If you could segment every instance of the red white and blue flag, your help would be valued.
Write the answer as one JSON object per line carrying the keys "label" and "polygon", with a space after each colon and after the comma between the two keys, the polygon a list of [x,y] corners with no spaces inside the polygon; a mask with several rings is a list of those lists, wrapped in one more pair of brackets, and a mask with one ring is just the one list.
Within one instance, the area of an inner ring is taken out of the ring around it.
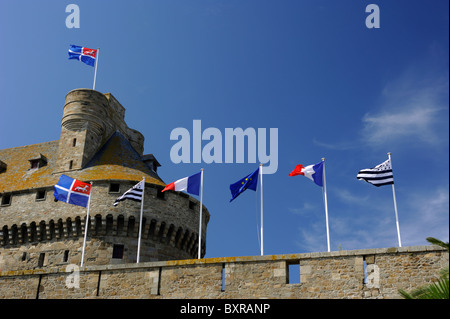
{"label": "red white and blue flag", "polygon": [[97,50],[79,46],[75,45],[70,45],[70,47],[68,52],[69,58],[67,59],[76,59],[94,67],[97,55]]}
{"label": "red white and blue flag", "polygon": [[321,187],[323,187],[323,162],[322,162],[315,164],[304,167],[304,166],[300,164],[296,166],[294,170],[288,175],[290,176],[302,175],[312,180],[316,184]]}
{"label": "red white and blue flag", "polygon": [[180,179],[167,185],[161,192],[168,191],[166,190],[181,191],[185,191],[191,194],[199,195],[200,191],[201,177],[201,172],[198,173],[191,176]]}
{"label": "red white and blue flag", "polygon": [[88,183],[85,183],[67,176],[62,174],[58,182],[54,187],[54,196],[56,200],[79,206],[86,207],[89,201],[90,194],[92,185]]}

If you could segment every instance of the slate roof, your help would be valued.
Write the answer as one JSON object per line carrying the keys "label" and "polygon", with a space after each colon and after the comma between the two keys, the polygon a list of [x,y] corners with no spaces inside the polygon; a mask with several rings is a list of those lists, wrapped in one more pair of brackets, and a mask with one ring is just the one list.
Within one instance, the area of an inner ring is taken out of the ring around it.
{"label": "slate roof", "polygon": [[[52,141],[43,143],[0,150],[0,161],[6,164],[6,171],[0,171],[0,193],[5,193],[52,186],[57,183],[61,173],[54,173],[57,158],[59,141]],[[116,180],[139,181],[145,176],[146,182],[163,186],[166,185],[157,174],[146,165],[144,161],[144,157],[137,153],[126,138],[118,132],[115,132],[82,170],[69,171],[62,173],[71,177],[82,181],[109,180]],[[44,158],[48,162],[43,166],[32,170],[29,159]]]}

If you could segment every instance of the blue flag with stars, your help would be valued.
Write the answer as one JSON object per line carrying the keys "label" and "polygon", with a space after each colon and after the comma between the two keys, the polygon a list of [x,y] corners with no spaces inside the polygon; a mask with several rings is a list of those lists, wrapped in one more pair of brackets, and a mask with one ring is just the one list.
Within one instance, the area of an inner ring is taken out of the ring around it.
{"label": "blue flag with stars", "polygon": [[259,166],[258,169],[252,173],[235,183],[230,185],[230,190],[232,195],[232,199],[229,201],[231,202],[243,192],[247,189],[252,189],[250,190],[256,191],[257,189],[259,170]]}

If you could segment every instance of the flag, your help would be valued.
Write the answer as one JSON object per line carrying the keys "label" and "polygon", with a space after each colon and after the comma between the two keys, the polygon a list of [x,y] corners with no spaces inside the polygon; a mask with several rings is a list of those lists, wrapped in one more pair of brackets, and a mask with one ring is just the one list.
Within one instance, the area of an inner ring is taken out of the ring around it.
{"label": "flag", "polygon": [[118,197],[112,205],[117,206],[119,202],[128,199],[139,202],[142,200],[144,183],[141,181],[123,194],[119,197]]}
{"label": "flag", "polygon": [[56,200],[79,206],[87,207],[90,195],[92,185],[72,178],[65,175],[61,175],[57,185],[54,186],[54,196]]}
{"label": "flag", "polygon": [[230,185],[230,189],[232,196],[232,200],[231,198],[230,202],[240,195],[243,192],[247,189],[250,189],[256,191],[258,182],[259,166],[258,169],[253,172],[235,183]]}
{"label": "flag", "polygon": [[390,158],[384,162],[370,169],[366,169],[360,170],[356,177],[360,180],[363,180],[374,185],[378,187],[380,186],[394,184],[392,168]]}
{"label": "flag", "polygon": [[76,59],[85,63],[86,64],[94,67],[95,66],[95,62],[97,55],[97,50],[95,49],[91,49],[75,45],[71,45],[68,52],[69,58],[67,59]]}
{"label": "flag", "polygon": [[180,179],[167,185],[161,192],[168,191],[166,190],[181,191],[185,191],[191,194],[199,195],[200,193],[201,176],[201,172],[198,173],[191,176]]}
{"label": "flag", "polygon": [[289,176],[293,176],[302,175],[308,178],[317,184],[318,186],[323,187],[323,161],[316,164],[306,166],[306,167],[300,164],[296,166],[294,170],[289,174]]}

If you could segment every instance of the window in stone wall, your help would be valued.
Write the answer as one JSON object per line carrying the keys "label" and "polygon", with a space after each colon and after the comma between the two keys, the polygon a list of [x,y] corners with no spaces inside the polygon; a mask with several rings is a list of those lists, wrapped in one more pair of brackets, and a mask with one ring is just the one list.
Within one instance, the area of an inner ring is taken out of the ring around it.
{"label": "window in stone wall", "polygon": [[155,196],[159,199],[160,199],[164,200],[165,198],[165,194],[163,191],[162,193],[160,189],[157,189],[157,196]]}
{"label": "window in stone wall", "polygon": [[221,291],[224,292],[225,290],[225,263],[223,263],[222,266],[222,284]]}
{"label": "window in stone wall", "polygon": [[123,259],[124,247],[124,245],[116,244],[114,244],[113,249],[113,253],[112,258],[117,259]]}
{"label": "window in stone wall", "polygon": [[64,252],[63,261],[64,263],[68,262],[69,256],[69,250],[65,250]]}
{"label": "window in stone wall", "polygon": [[365,259],[365,255],[363,258],[364,258],[363,261],[364,277],[363,283],[366,285],[368,283],[367,276],[368,275],[367,272],[367,263]]}
{"label": "window in stone wall", "polygon": [[36,193],[36,201],[44,201],[46,198],[46,191],[44,190],[38,190]]}
{"label": "window in stone wall", "polygon": [[12,195],[10,194],[3,194],[1,198],[1,206],[7,206],[11,205]]}
{"label": "window in stone wall", "polygon": [[301,283],[300,278],[300,262],[298,261],[299,262],[289,263],[287,266],[287,283],[290,284],[299,284]]}
{"label": "window in stone wall", "polygon": [[40,253],[38,261],[38,267],[42,267],[44,266],[45,254],[46,253]]}

